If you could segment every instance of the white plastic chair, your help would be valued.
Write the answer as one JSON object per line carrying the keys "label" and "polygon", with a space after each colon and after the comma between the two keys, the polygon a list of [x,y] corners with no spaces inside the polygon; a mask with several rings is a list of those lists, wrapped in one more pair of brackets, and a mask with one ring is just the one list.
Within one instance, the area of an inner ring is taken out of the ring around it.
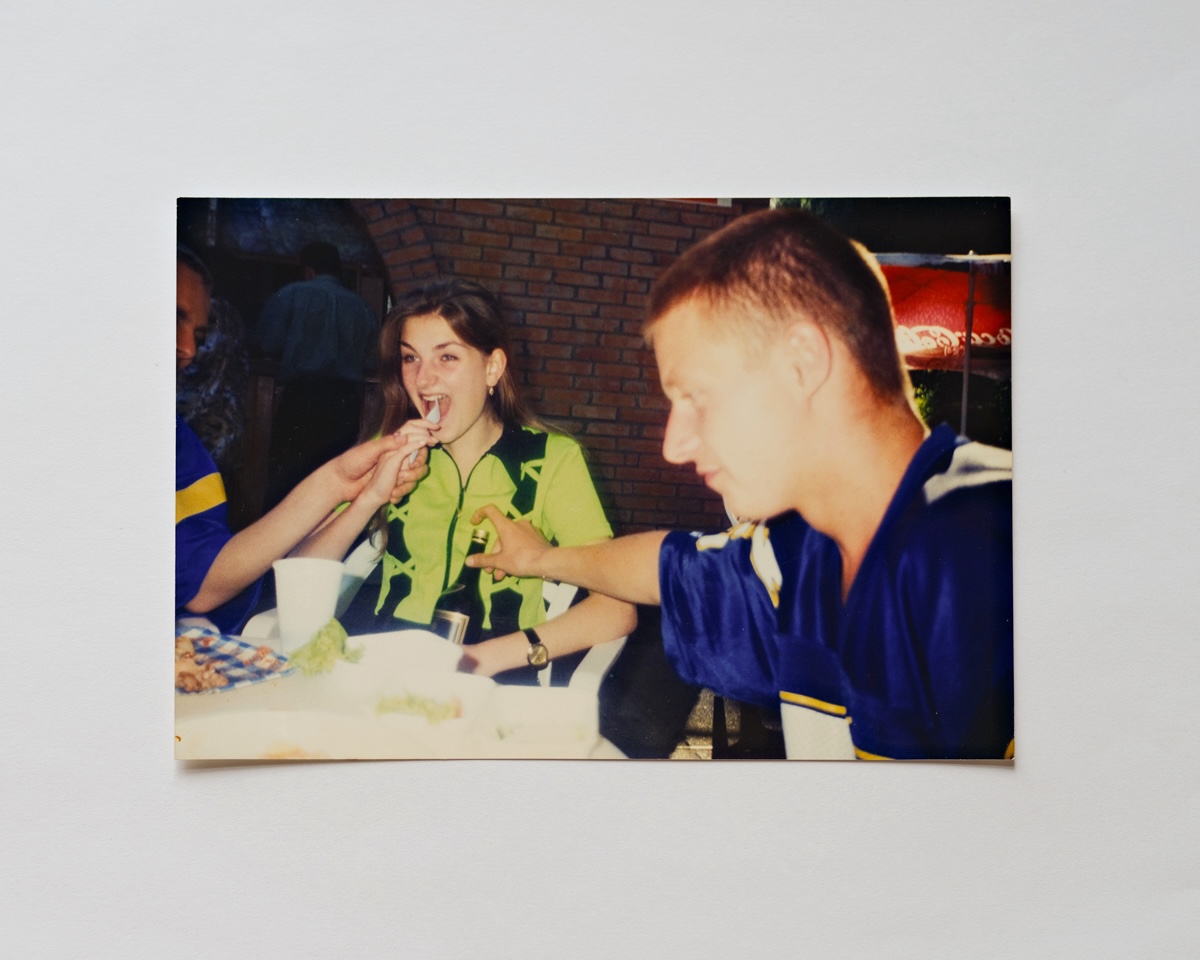
{"label": "white plastic chair", "polygon": [[[377,540],[373,537],[364,541],[347,556],[344,562],[344,570],[335,616],[343,614],[380,561],[381,553]],[[598,696],[599,688],[628,639],[626,636],[595,645],[589,649],[577,667],[568,684],[570,688],[585,689]],[[568,609],[578,589],[575,585],[546,580],[543,589],[543,598],[546,604],[547,619],[553,619]],[[242,637],[249,639],[268,639],[278,636],[278,616],[276,608],[255,615],[243,628]],[[539,682],[543,687],[549,685],[553,667],[552,663],[539,673]]]}

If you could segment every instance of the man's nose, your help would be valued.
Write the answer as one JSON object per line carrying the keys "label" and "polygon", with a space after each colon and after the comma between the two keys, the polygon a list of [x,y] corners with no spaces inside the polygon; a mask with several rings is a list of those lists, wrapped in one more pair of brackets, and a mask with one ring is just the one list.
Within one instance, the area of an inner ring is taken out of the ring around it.
{"label": "man's nose", "polygon": [[190,326],[180,325],[177,329],[177,363],[182,367],[190,363],[196,354],[196,345],[194,331]]}
{"label": "man's nose", "polygon": [[673,405],[669,414],[663,441],[663,456],[669,463],[680,464],[694,461],[697,442],[693,415]]}

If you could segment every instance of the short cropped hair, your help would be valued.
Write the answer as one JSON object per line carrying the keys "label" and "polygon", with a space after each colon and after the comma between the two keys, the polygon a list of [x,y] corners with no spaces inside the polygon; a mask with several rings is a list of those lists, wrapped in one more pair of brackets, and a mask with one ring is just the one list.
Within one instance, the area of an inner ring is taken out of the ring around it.
{"label": "short cropped hair", "polygon": [[734,308],[725,320],[758,345],[768,345],[771,335],[802,314],[844,343],[879,398],[888,401],[906,396],[909,388],[896,343],[894,317],[887,287],[877,263],[867,251],[812,214],[792,207],[760,211],[738,218],[684,253],[658,280],[650,293],[646,336],[651,338],[653,325],[672,308],[694,296],[713,308]]}
{"label": "short cropped hair", "polygon": [[206,292],[211,297],[213,293],[214,285],[213,277],[208,267],[190,248],[183,244],[177,242],[177,266],[182,266],[197,274],[200,278]]}
{"label": "short cropped hair", "polygon": [[330,243],[318,241],[307,244],[301,251],[299,259],[302,266],[312,268],[317,275],[328,275],[340,278],[341,270],[341,258],[337,247]]}

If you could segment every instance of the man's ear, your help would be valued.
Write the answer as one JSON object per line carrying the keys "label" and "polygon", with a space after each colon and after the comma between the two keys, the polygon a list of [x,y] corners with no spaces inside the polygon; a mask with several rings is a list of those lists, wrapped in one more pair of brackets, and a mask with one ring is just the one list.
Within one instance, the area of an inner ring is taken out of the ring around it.
{"label": "man's ear", "polygon": [[832,370],[833,352],[829,337],[822,326],[807,320],[794,322],[787,330],[784,346],[789,363],[795,372],[797,385],[804,396],[810,396],[828,380]]}
{"label": "man's ear", "polygon": [[485,375],[489,388],[496,386],[501,378],[507,366],[507,358],[505,352],[500,349],[494,349],[488,357],[485,366]]}

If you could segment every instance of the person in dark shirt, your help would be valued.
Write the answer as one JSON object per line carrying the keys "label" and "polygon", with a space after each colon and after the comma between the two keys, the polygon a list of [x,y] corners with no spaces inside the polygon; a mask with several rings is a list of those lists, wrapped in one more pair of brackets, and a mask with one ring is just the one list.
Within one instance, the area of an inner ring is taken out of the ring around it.
{"label": "person in dark shirt", "polygon": [[307,245],[299,255],[306,279],[287,285],[271,297],[263,308],[256,336],[265,355],[281,357],[278,381],[282,387],[272,424],[265,506],[269,509],[314,468],[352,446],[359,433],[366,373],[374,367],[379,326],[374,311],[362,297],[341,285],[341,258],[335,245],[320,242]]}
{"label": "person in dark shirt", "polygon": [[754,518],[719,534],[648,532],[589,546],[551,548],[526,525],[515,524],[490,505],[477,512],[497,526],[500,550],[467,562],[517,575],[558,578],[635,603],[661,604],[665,647],[681,677],[734,699],[782,707],[788,756],[813,758],[1000,759],[1014,754],[1011,453],[958,438],[945,424],[930,433],[918,417],[895,340],[894,318],[883,273],[868,252],[803,210],[777,209],[741,217],[684,254],[657,282],[651,294],[646,331],[671,408],[662,445],[666,460],[691,464],[738,518]]}

